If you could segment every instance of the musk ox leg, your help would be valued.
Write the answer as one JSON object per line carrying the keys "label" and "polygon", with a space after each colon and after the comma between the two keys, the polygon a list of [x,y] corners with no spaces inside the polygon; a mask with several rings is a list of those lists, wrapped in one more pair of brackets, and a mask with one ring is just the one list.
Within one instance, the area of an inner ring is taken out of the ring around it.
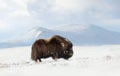
{"label": "musk ox leg", "polygon": [[65,60],[69,60],[69,58],[64,58]]}
{"label": "musk ox leg", "polygon": [[42,62],[40,58],[38,59],[40,63],[41,62]]}
{"label": "musk ox leg", "polygon": [[34,61],[37,62],[37,60],[39,59],[35,58]]}
{"label": "musk ox leg", "polygon": [[58,54],[56,53],[55,52],[52,56],[52,57],[56,62],[58,58]]}
{"label": "musk ox leg", "polygon": [[33,60],[37,63],[38,62],[42,62],[40,58],[37,58]]}
{"label": "musk ox leg", "polygon": [[41,59],[36,59],[35,61],[36,63],[41,62],[42,62]]}
{"label": "musk ox leg", "polygon": [[58,58],[54,58],[54,59],[56,62]]}
{"label": "musk ox leg", "polygon": [[58,58],[56,57],[52,57],[56,62]]}
{"label": "musk ox leg", "polygon": [[35,61],[36,62],[43,62],[40,60],[42,59],[38,57]]}

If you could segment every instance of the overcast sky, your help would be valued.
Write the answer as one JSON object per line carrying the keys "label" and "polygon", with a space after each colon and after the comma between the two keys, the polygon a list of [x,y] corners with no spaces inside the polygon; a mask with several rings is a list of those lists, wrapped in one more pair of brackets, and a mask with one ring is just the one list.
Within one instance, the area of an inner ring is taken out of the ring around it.
{"label": "overcast sky", "polygon": [[99,26],[116,31],[119,31],[120,33],[120,4],[120,0],[0,0],[0,36],[1,38],[5,38],[7,36],[11,36],[11,34],[15,33],[19,33],[32,27],[37,26],[48,27],[46,28],[57,26],[55,25],[72,24],[93,24]]}

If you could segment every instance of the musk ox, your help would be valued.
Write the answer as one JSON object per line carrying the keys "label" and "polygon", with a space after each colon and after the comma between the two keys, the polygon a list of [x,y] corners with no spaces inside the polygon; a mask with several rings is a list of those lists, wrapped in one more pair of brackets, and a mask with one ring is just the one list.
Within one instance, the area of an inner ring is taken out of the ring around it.
{"label": "musk ox", "polygon": [[67,39],[58,35],[54,35],[54,36],[48,39],[40,39],[36,41],[35,42],[32,46],[31,59],[35,61],[36,63],[39,59],[39,62],[41,62],[41,58],[46,58],[51,57],[55,60],[59,58],[69,59],[69,58],[73,56],[73,48],[72,50],[73,44],[71,43],[72,42]]}

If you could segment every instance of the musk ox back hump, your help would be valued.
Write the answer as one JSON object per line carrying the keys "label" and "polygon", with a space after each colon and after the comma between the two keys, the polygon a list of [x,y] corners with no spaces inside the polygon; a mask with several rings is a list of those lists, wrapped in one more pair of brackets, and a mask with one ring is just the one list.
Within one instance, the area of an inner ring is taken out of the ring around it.
{"label": "musk ox back hump", "polygon": [[35,42],[32,46],[31,57],[31,59],[37,62],[37,60],[41,61],[41,58],[53,57],[51,58],[55,59],[62,58],[67,59],[71,57],[72,57],[73,53],[72,47],[72,43],[68,40],[65,38],[58,35],[54,35],[54,36],[48,39],[40,39],[36,41]]}

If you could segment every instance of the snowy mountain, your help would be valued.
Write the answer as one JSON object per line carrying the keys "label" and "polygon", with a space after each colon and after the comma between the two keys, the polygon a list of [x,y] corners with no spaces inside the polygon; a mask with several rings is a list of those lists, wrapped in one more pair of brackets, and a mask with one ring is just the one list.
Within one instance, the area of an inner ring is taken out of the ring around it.
{"label": "snowy mountain", "polygon": [[92,25],[65,25],[63,26],[54,28],[54,29],[65,32],[65,33],[69,35],[69,37],[75,44],[84,45],[95,45],[110,44],[120,44],[120,33],[107,30],[98,26]]}
{"label": "snowy mountain", "polygon": [[25,32],[24,32],[17,37],[15,39],[4,42],[1,42],[0,44],[0,48],[4,48],[8,47],[6,48],[10,47],[23,46],[27,46],[32,45],[35,40],[42,38],[47,38],[57,34],[61,34],[62,36],[63,32],[57,31],[52,30],[40,27],[34,27],[30,29]]}
{"label": "snowy mountain", "polygon": [[86,25],[70,24],[72,25],[67,25],[59,26],[49,29],[44,28],[40,27],[35,27],[31,29],[30,29],[22,34],[18,36],[18,38],[11,40],[6,42],[0,43],[0,48],[10,47],[21,46],[27,46],[33,44],[34,41],[41,38],[47,38],[57,34],[58,35],[64,36],[65,37],[72,41],[74,45],[100,45],[115,44],[120,44],[120,33],[107,30],[103,28],[93,25]]}

